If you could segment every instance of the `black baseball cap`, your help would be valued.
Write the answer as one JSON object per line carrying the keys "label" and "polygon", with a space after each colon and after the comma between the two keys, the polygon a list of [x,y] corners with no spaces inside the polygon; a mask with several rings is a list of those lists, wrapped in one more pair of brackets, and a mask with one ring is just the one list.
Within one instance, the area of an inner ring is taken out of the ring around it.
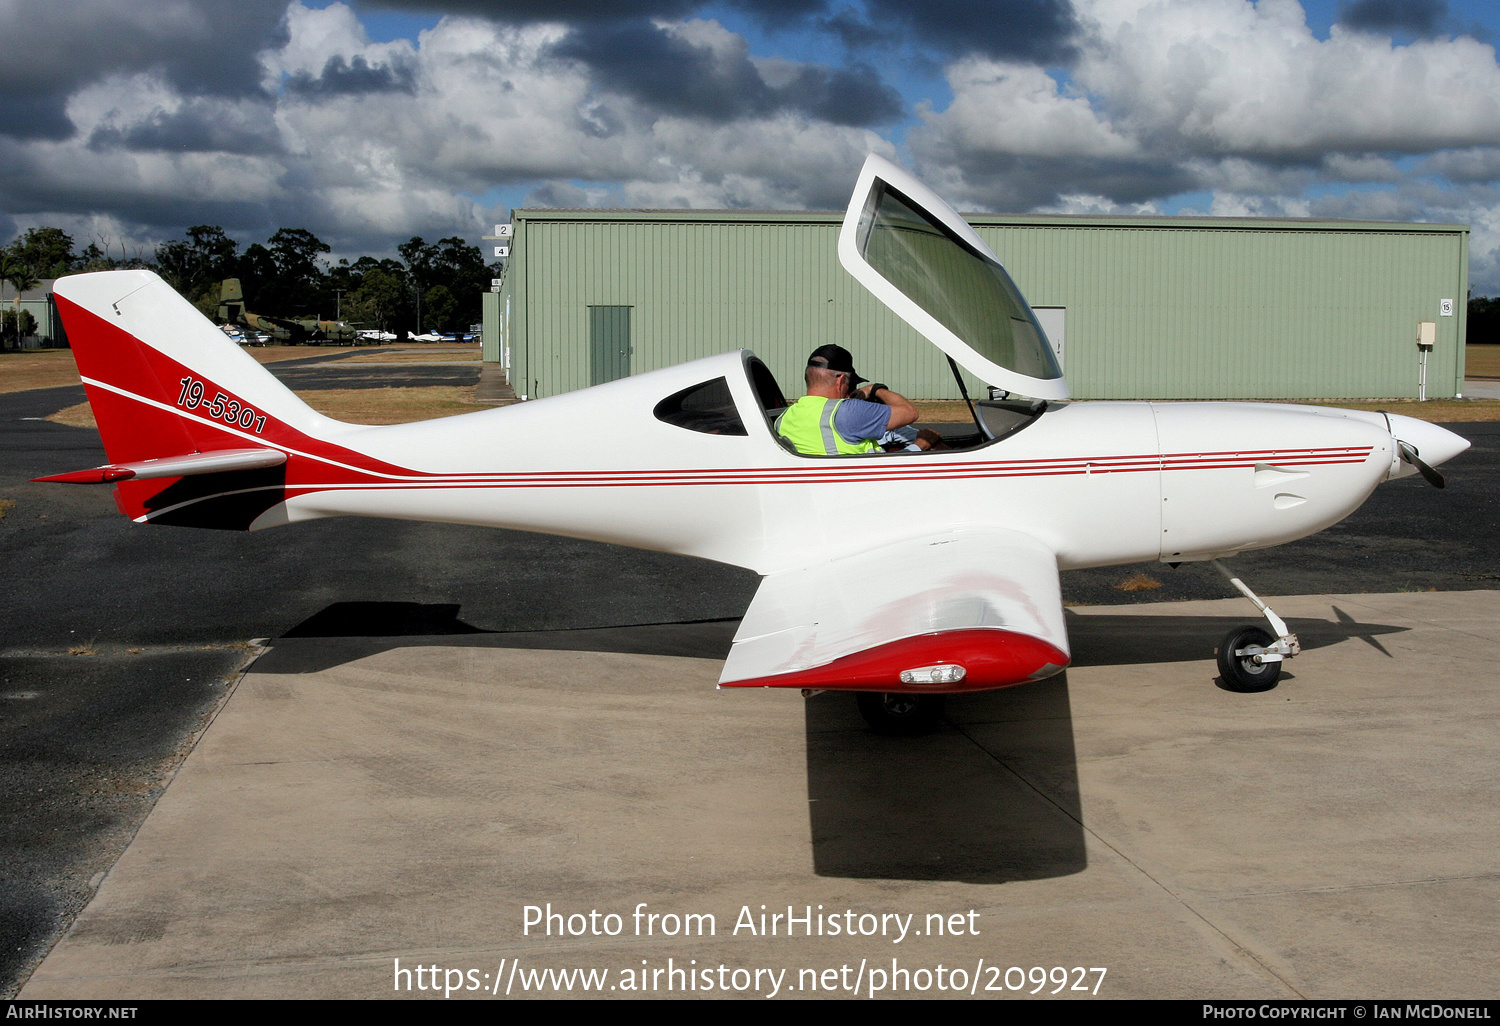
{"label": "black baseball cap", "polygon": [[848,350],[835,344],[828,344],[819,347],[813,351],[808,360],[808,366],[825,368],[837,372],[850,374],[853,385],[857,385],[868,380],[855,371],[852,361],[852,356]]}

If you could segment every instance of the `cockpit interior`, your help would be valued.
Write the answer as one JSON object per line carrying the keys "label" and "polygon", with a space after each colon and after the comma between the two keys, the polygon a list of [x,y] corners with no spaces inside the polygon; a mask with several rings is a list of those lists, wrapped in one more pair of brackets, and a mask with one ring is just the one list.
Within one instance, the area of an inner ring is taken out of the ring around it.
{"label": "cockpit interior", "polygon": [[966,397],[971,418],[968,422],[923,424],[942,435],[943,448],[919,451],[902,448],[865,454],[832,456],[800,453],[775,431],[776,420],[790,403],[770,369],[759,358],[746,351],[743,366],[759,409],[740,411],[726,377],[717,377],[678,391],[661,400],[652,411],[658,421],[705,434],[747,436],[747,421],[754,423],[789,451],[808,459],[865,459],[884,456],[917,456],[935,453],[979,449],[1015,434],[1034,422],[1050,406],[1046,400],[1023,398],[998,398],[975,401]]}

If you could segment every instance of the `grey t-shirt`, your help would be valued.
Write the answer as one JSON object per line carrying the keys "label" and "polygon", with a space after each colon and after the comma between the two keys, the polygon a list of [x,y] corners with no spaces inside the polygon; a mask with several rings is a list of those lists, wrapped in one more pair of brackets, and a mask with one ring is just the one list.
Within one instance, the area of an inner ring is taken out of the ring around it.
{"label": "grey t-shirt", "polygon": [[854,442],[879,439],[886,432],[891,408],[881,403],[850,398],[843,401],[837,408],[834,415],[834,425],[839,435],[847,441]]}

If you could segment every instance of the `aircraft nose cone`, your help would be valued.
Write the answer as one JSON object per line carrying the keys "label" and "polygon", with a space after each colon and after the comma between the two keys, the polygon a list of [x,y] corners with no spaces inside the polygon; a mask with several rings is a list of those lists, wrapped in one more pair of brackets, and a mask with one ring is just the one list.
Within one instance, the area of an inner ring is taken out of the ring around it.
{"label": "aircraft nose cone", "polygon": [[1392,435],[1398,440],[1411,446],[1421,460],[1431,466],[1439,465],[1468,449],[1471,443],[1455,433],[1435,424],[1405,416],[1389,414]]}

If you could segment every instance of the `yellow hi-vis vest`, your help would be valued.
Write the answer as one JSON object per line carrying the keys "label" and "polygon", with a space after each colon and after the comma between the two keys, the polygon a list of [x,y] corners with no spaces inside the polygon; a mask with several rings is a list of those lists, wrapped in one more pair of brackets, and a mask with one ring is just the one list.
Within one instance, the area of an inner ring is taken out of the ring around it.
{"label": "yellow hi-vis vest", "polygon": [[775,430],[790,441],[800,454],[851,455],[874,452],[879,448],[874,440],[848,441],[838,434],[833,423],[834,414],[843,399],[831,402],[825,396],[803,396],[777,418]]}

